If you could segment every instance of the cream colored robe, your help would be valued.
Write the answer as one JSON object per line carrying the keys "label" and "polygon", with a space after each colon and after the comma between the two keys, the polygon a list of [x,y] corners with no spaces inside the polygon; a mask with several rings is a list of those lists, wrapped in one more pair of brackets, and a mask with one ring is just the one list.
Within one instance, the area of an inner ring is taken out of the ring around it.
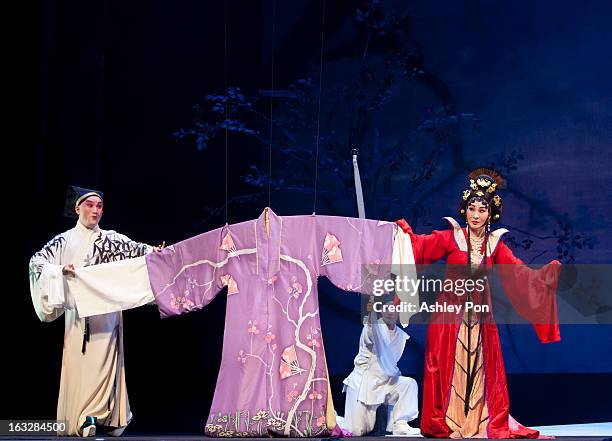
{"label": "cream colored robe", "polygon": [[55,237],[31,258],[29,266],[30,288],[34,308],[41,321],[49,322],[65,314],[65,328],[60,387],[57,409],[57,420],[66,421],[66,431],[58,435],[82,435],[80,428],[87,416],[96,416],[99,425],[108,427],[113,435],[120,435],[132,419],[125,382],[122,317],[120,312],[89,317],[90,337],[83,354],[85,319],[79,317],[72,297],[66,286],[66,276],[62,275],[62,266],[72,263],[75,268],[141,256],[151,251],[151,246],[132,241],[124,235],[96,228],[89,230],[78,222],[75,227]]}

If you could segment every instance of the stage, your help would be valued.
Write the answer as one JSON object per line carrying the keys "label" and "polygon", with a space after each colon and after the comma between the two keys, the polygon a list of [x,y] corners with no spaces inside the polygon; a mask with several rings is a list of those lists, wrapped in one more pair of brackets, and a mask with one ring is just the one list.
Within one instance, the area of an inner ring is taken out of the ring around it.
{"label": "stage", "polygon": [[[559,441],[598,441],[612,438],[612,422],[599,423],[568,425],[545,426],[533,427],[540,431],[542,435],[553,436]],[[168,441],[172,440],[189,441],[196,441],[208,439],[213,439],[205,436],[187,435],[161,435],[153,436],[149,435],[143,436],[135,434],[133,435],[126,435],[120,438],[112,437],[98,436],[89,438],[93,440],[118,439],[128,439],[131,441],[141,440],[146,441]],[[16,437],[0,436],[0,440],[30,440],[34,441],[43,440],[74,440],[76,437],[28,436],[20,436]],[[391,438],[397,439],[410,438],[415,437],[404,437],[388,436],[384,437],[376,436],[370,437],[355,437],[351,439],[358,440],[379,441]],[[326,438],[294,438],[306,440],[308,439],[319,440]],[[248,438],[251,440],[266,440],[271,438]],[[228,439],[245,439],[243,438],[225,438]]]}

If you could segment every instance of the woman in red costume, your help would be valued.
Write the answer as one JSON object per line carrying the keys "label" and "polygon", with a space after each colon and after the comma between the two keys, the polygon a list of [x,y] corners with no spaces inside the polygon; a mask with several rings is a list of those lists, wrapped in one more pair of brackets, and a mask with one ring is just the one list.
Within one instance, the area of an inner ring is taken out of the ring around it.
{"label": "woman in red costume", "polygon": [[[501,239],[506,230],[500,229],[491,232],[490,224],[499,221],[502,215],[502,201],[496,190],[503,187],[503,180],[495,171],[480,168],[469,174],[470,186],[462,194],[460,215],[468,223],[464,229],[453,218],[446,218],[453,228],[424,235],[415,234],[404,219],[397,221],[405,233],[410,235],[416,264],[429,264],[447,257],[447,280],[462,277],[479,281],[484,288],[465,295],[450,291],[442,291],[437,300],[439,304],[464,305],[460,312],[436,312],[431,315],[426,345],[421,430],[423,436],[449,438],[538,438],[539,432],[520,425],[510,416],[507,384],[498,331],[492,315],[490,287],[486,277],[494,264],[508,298],[518,313],[533,325],[539,339],[543,344],[561,340],[557,318],[556,289],[560,268],[559,261],[554,261],[538,270],[529,269],[510,250]],[[467,302],[488,306],[488,312],[475,312],[464,308]]]}

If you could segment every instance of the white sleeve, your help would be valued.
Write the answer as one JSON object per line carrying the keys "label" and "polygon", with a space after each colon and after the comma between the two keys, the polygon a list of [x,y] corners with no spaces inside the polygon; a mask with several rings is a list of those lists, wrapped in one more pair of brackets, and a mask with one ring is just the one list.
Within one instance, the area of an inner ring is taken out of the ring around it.
{"label": "white sleeve", "polygon": [[47,263],[43,265],[43,267],[39,282],[43,292],[46,292],[48,305],[53,308],[63,308],[65,304],[64,277],[62,271],[64,266]]}
{"label": "white sleeve", "polygon": [[[391,274],[392,273],[403,282],[396,288],[396,293],[399,298],[402,305],[407,305],[411,303],[418,303],[418,291],[410,292],[405,288],[412,286],[408,281],[411,280],[417,282],[417,277],[416,268],[413,250],[410,236],[404,232],[401,228],[396,228],[393,247]],[[407,327],[410,319],[414,313],[406,310],[408,308],[402,308],[399,314],[399,320],[403,327]]]}
{"label": "white sleeve", "polygon": [[64,278],[62,272],[62,265],[60,265],[60,255],[66,239],[61,235],[58,235],[50,241],[38,252],[31,257],[29,264],[29,280],[31,297],[34,309],[38,317],[41,321],[48,322],[53,321],[63,314],[64,310]]}
{"label": "white sleeve", "polygon": [[86,317],[130,309],[154,302],[154,297],[150,284],[145,258],[141,257],[79,268],[76,269],[76,277],[69,278],[68,285],[70,293],[74,299],[79,316]]}

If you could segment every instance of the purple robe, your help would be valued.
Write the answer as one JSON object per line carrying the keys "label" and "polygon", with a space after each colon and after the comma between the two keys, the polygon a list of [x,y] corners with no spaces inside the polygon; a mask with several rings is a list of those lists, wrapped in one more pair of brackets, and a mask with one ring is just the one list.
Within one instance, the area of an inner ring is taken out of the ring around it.
{"label": "purple robe", "polygon": [[223,287],[227,287],[227,307],[222,359],[211,409],[205,428],[206,435],[231,437],[242,436],[262,437],[269,434],[306,437],[327,435],[334,425],[333,408],[329,389],[319,314],[317,279],[323,275],[342,290],[363,292],[366,277],[361,278],[363,268],[368,276],[383,277],[375,274],[377,263],[391,264],[394,224],[364,219],[313,215],[307,216],[277,216],[268,208],[258,219],[223,227],[186,240],[146,257],[151,286],[162,317],[177,315],[200,309],[210,303]]}

